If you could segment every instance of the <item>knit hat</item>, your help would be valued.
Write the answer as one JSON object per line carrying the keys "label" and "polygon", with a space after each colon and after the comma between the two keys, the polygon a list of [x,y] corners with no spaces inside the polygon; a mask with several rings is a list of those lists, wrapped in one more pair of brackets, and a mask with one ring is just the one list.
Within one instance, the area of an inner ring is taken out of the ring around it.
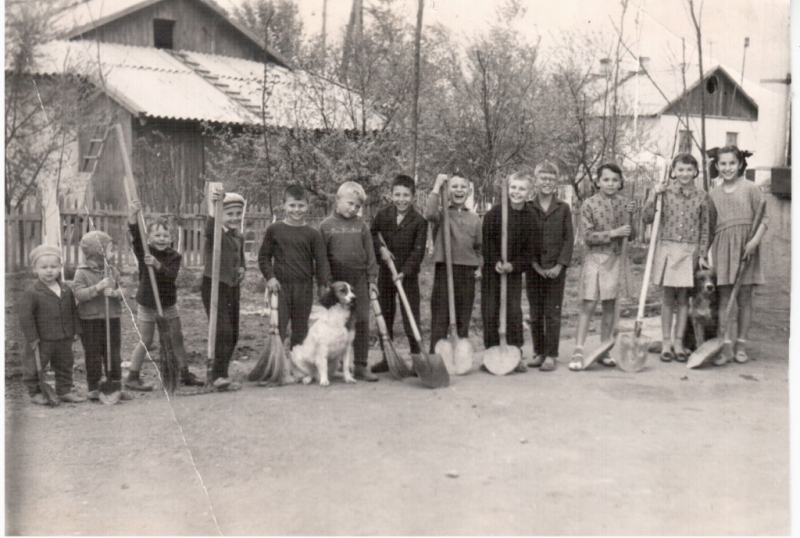
{"label": "knit hat", "polygon": [[31,265],[35,265],[36,261],[43,256],[49,255],[56,256],[59,260],[59,262],[62,261],[62,252],[60,248],[55,246],[49,245],[40,245],[32,250],[29,256],[30,261]]}
{"label": "knit hat", "polygon": [[111,236],[101,231],[92,231],[85,234],[81,239],[79,244],[82,252],[88,258],[105,258],[105,246],[112,241]]}
{"label": "knit hat", "polygon": [[223,200],[223,208],[228,208],[237,206],[244,207],[245,199],[239,194],[230,192],[225,194]]}

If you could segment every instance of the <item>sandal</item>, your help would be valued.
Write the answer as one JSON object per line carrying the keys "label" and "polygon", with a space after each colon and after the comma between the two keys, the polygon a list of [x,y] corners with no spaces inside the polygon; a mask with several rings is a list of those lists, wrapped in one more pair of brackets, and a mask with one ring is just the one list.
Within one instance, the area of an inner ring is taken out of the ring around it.
{"label": "sandal", "polygon": [[741,339],[737,339],[736,344],[736,351],[734,356],[734,360],[738,363],[743,364],[749,361],[750,359],[745,350],[744,347],[746,340]]}
{"label": "sandal", "polygon": [[579,371],[583,369],[583,364],[584,356],[582,347],[574,349],[568,368],[573,371]]}
{"label": "sandal", "polygon": [[616,367],[617,363],[615,359],[611,357],[608,353],[607,353],[598,359],[601,364],[606,367]]}
{"label": "sandal", "polygon": [[675,360],[679,362],[686,362],[690,354],[683,345],[683,341],[678,338],[676,342],[679,344],[677,351],[673,346],[674,356],[675,354]]}
{"label": "sandal", "polygon": [[553,357],[546,357],[543,363],[540,368],[540,372],[546,372],[555,371],[557,363]]}
{"label": "sandal", "polygon": [[721,350],[719,356],[712,362],[716,366],[722,366],[726,365],[733,356],[732,346],[732,342],[726,340],[723,344],[723,349]]}
{"label": "sandal", "polygon": [[677,358],[676,354],[674,353],[672,349],[663,349],[661,352],[660,356],[660,360],[663,362],[671,362],[672,360],[676,360]]}

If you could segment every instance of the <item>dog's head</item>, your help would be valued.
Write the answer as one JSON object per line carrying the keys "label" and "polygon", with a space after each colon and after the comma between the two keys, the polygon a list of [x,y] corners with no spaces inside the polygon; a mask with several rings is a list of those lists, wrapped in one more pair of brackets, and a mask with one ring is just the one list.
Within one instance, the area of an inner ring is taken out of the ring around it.
{"label": "dog's head", "polygon": [[338,304],[351,309],[355,303],[356,295],[353,293],[352,288],[348,283],[341,281],[332,283],[328,291],[320,300],[320,304],[326,308],[330,308],[335,305]]}
{"label": "dog's head", "polygon": [[711,294],[716,290],[716,276],[713,270],[698,268],[694,274],[695,291],[698,293]]}

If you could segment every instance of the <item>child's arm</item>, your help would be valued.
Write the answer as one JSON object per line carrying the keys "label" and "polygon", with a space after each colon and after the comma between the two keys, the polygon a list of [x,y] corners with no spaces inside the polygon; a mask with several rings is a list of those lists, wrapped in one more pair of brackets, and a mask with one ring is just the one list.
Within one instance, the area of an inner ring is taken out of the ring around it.
{"label": "child's arm", "polygon": [[573,254],[574,242],[574,232],[571,211],[567,205],[565,211],[563,212],[562,233],[562,248],[558,258],[557,265],[560,265],[562,268],[570,266]]}
{"label": "child's arm", "polygon": [[315,266],[315,272],[318,285],[326,288],[329,286],[331,279],[331,275],[330,264],[328,258],[326,245],[324,240],[322,234],[315,230],[315,232],[313,247],[313,251]]}
{"label": "child's arm", "polygon": [[[753,238],[746,244],[743,256],[743,260],[748,260],[758,247],[768,228],[768,216],[765,214]],[[751,191],[751,206],[753,210],[754,219],[763,198],[762,192],[757,188],[753,188]]]}
{"label": "child's arm", "polygon": [[423,220],[418,220],[412,250],[405,263],[399,268],[401,273],[404,275],[418,274],[425,254],[425,248],[427,237],[427,223]]}
{"label": "child's arm", "polygon": [[610,230],[596,230],[596,226],[594,215],[589,200],[585,200],[581,207],[581,219],[584,231],[584,242],[588,245],[606,245],[611,243],[612,236]]}
{"label": "child's arm", "polygon": [[367,258],[367,273],[370,289],[373,289],[377,293],[378,266],[374,250],[374,245],[369,228],[365,223],[363,223],[362,232],[362,242]]}
{"label": "child's arm", "polygon": [[21,328],[26,340],[32,349],[37,349],[40,339],[36,325],[36,316],[37,306],[35,297],[33,291],[27,290],[23,294],[18,309],[18,314],[20,321]]}
{"label": "child's arm", "polygon": [[278,279],[275,279],[273,264],[272,260],[273,256],[272,249],[272,226],[268,226],[266,230],[258,254],[258,266],[271,291],[279,291],[279,287],[275,290],[270,287],[270,281],[274,279],[276,284]]}
{"label": "child's arm", "polygon": [[[182,259],[182,255],[176,251],[173,255],[161,262],[152,256],[152,253],[150,257],[157,263],[153,264],[156,273],[163,275],[173,281],[177,280],[179,270],[180,270]],[[148,262],[146,258],[144,262]]]}
{"label": "child's arm", "polygon": [[78,270],[75,274],[72,287],[75,298],[78,303],[87,302],[97,297],[102,294],[104,289],[109,286],[113,286],[113,283],[110,278],[105,278],[96,284],[90,286],[82,270]]}
{"label": "child's arm", "polygon": [[482,254],[483,244],[482,226],[480,219],[478,217],[476,227],[476,239],[474,247],[475,252],[478,257],[478,262],[479,264],[475,272],[475,279],[482,279],[482,267],[484,263],[484,259]]}
{"label": "child's arm", "polygon": [[383,211],[378,211],[372,221],[369,228],[373,242],[373,248],[377,257],[381,258],[385,261],[384,255],[382,252],[383,246],[379,240],[378,235],[382,230]]}
{"label": "child's arm", "polygon": [[441,218],[440,199],[440,190],[444,182],[449,178],[444,174],[439,174],[437,177],[431,192],[428,198],[424,213],[424,217],[431,223],[438,224]]}

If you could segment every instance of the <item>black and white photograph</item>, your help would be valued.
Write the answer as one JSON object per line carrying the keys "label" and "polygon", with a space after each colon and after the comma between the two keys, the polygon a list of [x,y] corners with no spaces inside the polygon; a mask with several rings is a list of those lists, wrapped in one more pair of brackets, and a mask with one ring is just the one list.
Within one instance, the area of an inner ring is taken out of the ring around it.
{"label": "black and white photograph", "polygon": [[241,535],[316,536],[790,535],[793,529],[790,367],[792,207],[792,10],[789,0],[5,0],[5,242],[4,534],[14,536]]}

